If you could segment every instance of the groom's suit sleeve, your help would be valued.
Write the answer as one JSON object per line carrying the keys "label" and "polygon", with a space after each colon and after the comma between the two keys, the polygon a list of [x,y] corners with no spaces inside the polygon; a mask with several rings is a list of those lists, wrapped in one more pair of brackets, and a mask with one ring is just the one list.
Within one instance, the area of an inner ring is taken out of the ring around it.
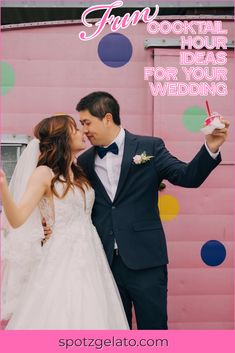
{"label": "groom's suit sleeve", "polygon": [[206,149],[204,144],[191,162],[187,163],[181,161],[172,155],[170,153],[166,148],[163,141],[161,139],[157,139],[155,147],[155,161],[156,167],[159,173],[161,180],[165,179],[170,181],[172,184],[191,188],[199,187],[205,180],[212,171],[221,161],[221,155],[219,154],[216,159],[212,158]]}

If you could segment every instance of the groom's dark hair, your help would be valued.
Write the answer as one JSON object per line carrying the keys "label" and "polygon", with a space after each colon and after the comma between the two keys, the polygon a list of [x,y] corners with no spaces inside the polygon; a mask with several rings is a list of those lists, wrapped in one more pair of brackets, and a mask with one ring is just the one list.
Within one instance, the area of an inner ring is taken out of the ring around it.
{"label": "groom's dark hair", "polygon": [[116,125],[120,125],[121,124],[120,117],[120,108],[118,103],[116,99],[110,94],[106,92],[99,91],[97,92],[93,92],[86,96],[82,98],[79,102],[76,107],[76,109],[79,113],[79,111],[88,110],[90,114],[102,120],[107,113],[111,113],[113,117],[113,120]]}

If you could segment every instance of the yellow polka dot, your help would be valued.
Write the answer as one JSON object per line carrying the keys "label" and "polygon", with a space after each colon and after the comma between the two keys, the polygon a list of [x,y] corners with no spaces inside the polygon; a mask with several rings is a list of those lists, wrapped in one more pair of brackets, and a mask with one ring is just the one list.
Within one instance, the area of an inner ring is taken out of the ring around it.
{"label": "yellow polka dot", "polygon": [[174,197],[170,195],[164,195],[159,197],[159,201],[158,205],[159,207],[160,217],[162,221],[168,221],[174,219],[178,214],[180,209],[178,200]]}

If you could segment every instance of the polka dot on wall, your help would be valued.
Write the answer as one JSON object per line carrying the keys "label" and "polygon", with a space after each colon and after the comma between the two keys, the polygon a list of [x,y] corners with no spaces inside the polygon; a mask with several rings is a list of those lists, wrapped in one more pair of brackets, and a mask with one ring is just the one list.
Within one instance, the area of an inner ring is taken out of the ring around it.
{"label": "polka dot on wall", "polygon": [[226,257],[226,250],[223,244],[220,242],[216,240],[211,240],[209,241],[208,241],[202,246],[201,251],[201,257],[204,263],[209,266],[217,266],[221,264],[222,264]]}
{"label": "polka dot on wall", "polygon": [[132,45],[129,39],[125,36],[121,34],[117,33],[110,33],[102,38],[99,43],[98,48],[98,54],[101,61],[106,65],[110,67],[115,68],[121,67],[127,64],[131,58],[133,50]]}
{"label": "polka dot on wall", "polygon": [[13,68],[9,63],[1,61],[1,95],[3,96],[7,94],[14,86],[15,82],[15,73]]}
{"label": "polka dot on wall", "polygon": [[200,107],[196,106],[194,106],[186,109],[183,114],[183,122],[184,126],[188,131],[193,132],[198,132],[204,125],[204,121],[206,117],[207,114],[206,114],[205,110]]}
{"label": "polka dot on wall", "polygon": [[160,217],[162,221],[169,221],[173,219],[178,215],[180,208],[179,203],[177,199],[171,195],[164,195],[159,197],[159,201],[158,205],[159,207]]}

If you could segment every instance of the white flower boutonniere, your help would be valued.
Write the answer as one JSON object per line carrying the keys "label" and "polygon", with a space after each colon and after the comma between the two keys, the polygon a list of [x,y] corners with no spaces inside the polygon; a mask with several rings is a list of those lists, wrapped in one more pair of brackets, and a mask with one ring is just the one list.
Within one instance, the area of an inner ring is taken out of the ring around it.
{"label": "white flower boutonniere", "polygon": [[133,163],[137,165],[146,163],[147,162],[151,160],[151,158],[155,157],[153,156],[148,156],[145,151],[143,153],[139,155],[135,155],[133,158]]}

